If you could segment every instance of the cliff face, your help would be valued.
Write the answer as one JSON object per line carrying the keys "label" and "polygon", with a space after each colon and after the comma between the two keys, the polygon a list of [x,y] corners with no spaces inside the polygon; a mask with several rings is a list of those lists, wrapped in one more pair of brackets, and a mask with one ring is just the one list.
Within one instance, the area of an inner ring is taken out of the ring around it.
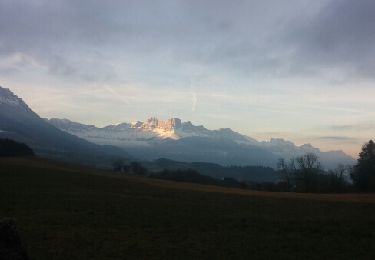
{"label": "cliff face", "polygon": [[159,128],[167,131],[171,131],[174,129],[181,128],[182,124],[181,119],[177,118],[172,118],[168,119],[165,121],[160,120],[154,117],[150,118],[144,123],[137,121],[137,124],[133,126],[136,128],[141,127],[146,129],[150,129]]}

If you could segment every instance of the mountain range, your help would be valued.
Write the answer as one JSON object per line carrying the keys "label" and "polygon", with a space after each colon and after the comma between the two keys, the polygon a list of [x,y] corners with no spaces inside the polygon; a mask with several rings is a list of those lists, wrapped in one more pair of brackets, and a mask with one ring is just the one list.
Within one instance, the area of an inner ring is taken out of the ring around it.
{"label": "mountain range", "polygon": [[115,158],[135,158],[141,160],[154,160],[162,158],[184,162],[198,162],[215,163],[224,166],[236,165],[240,166],[249,165],[267,166],[275,168],[278,158],[286,159],[311,152],[316,154],[324,167],[328,169],[335,167],[339,164],[352,164],[355,160],[341,151],[323,152],[309,144],[298,146],[289,141],[281,139],[272,139],[266,142],[260,142],[252,138],[234,131],[229,128],[223,128],[216,130],[210,130],[201,125],[194,125],[190,121],[184,122],[178,118],[173,118],[163,121],[153,117],[143,122],[139,121],[108,126],[100,128],[93,125],[87,125],[65,119],[54,118],[50,119],[44,119],[31,110],[25,102],[8,89],[0,87],[0,137],[5,137],[26,143],[38,154],[45,157],[84,162],[97,165],[104,164],[108,165]]}
{"label": "mountain range", "polygon": [[193,125],[190,121],[184,122],[178,118],[171,118],[165,121],[152,117],[143,122],[139,121],[114,125],[110,125],[100,128],[93,125],[87,125],[65,119],[52,118],[47,121],[59,129],[68,133],[97,144],[119,146],[134,156],[144,160],[154,160],[160,158],[166,158],[186,162],[207,162],[225,165],[259,165],[271,167],[275,167],[279,158],[287,159],[309,153],[313,153],[318,156],[323,166],[328,169],[333,168],[340,164],[352,164],[355,160],[341,151],[335,151],[323,152],[309,144],[298,146],[287,140],[274,138],[269,141],[260,142],[252,138],[234,131],[229,128],[223,128],[216,130],[210,130],[201,125]]}

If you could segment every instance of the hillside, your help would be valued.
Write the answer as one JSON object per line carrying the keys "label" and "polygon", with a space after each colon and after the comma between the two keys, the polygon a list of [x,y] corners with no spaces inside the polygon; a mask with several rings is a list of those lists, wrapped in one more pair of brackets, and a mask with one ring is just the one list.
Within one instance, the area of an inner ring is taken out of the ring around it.
{"label": "hillside", "polygon": [[38,159],[26,159],[2,158],[0,162],[0,216],[15,219],[31,259],[248,259],[252,258],[259,259],[375,259],[375,232],[373,228],[375,216],[375,196],[363,194],[325,195],[257,192],[214,186],[172,182],[138,177],[126,177],[103,171],[51,162]]}
{"label": "hillside", "polygon": [[76,162],[100,166],[110,165],[113,159],[119,157],[128,157],[125,151],[118,147],[104,146],[97,145],[58,129],[41,118],[33,111],[29,107],[24,101],[13,93],[8,89],[0,87],[0,138],[9,138],[26,144],[32,148],[37,155],[44,157]]}

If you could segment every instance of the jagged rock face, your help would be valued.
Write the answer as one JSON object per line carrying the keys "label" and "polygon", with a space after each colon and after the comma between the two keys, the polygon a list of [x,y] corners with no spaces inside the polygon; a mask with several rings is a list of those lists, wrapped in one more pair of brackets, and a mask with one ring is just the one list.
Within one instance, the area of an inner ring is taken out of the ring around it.
{"label": "jagged rock face", "polygon": [[154,117],[152,117],[148,119],[147,120],[145,123],[138,121],[134,124],[131,126],[134,128],[138,128],[151,129],[158,128],[167,131],[171,131],[178,128],[181,128],[182,124],[181,119],[177,118],[172,118],[168,119],[165,121],[160,120]]}
{"label": "jagged rock face", "polygon": [[169,129],[176,128],[180,128],[181,126],[181,119],[177,118],[172,118],[168,119],[165,123],[165,127]]}
{"label": "jagged rock face", "polygon": [[143,125],[146,127],[153,128],[157,128],[159,125],[159,120],[157,118],[153,117],[152,117],[148,119],[146,123],[146,124]]}
{"label": "jagged rock face", "polygon": [[6,88],[1,88],[0,86],[0,104],[5,104],[9,105],[14,106],[20,105],[20,101],[19,100],[10,90]]}
{"label": "jagged rock face", "polygon": [[30,110],[29,108],[24,101],[13,93],[8,89],[6,88],[2,88],[0,85],[0,106],[8,106],[24,110]]}

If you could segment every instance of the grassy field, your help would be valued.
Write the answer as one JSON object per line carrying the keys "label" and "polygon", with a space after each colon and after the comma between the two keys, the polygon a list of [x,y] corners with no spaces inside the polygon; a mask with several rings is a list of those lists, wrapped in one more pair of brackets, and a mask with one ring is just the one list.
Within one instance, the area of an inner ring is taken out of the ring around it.
{"label": "grassy field", "polygon": [[254,192],[220,187],[164,181],[144,178],[119,176],[109,173],[39,160],[17,159],[0,159],[0,217],[10,217],[15,219],[31,259],[271,259],[375,259],[375,195],[358,194],[330,195]]}

